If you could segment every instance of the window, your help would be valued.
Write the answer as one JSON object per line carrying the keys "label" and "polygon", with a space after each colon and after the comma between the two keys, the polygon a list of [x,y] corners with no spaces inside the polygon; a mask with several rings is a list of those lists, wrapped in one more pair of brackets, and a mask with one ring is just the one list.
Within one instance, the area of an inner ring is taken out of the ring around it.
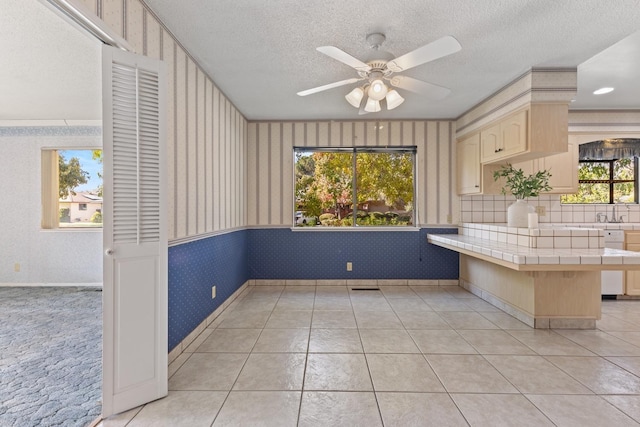
{"label": "window", "polygon": [[42,228],[46,229],[65,228],[102,228],[102,150],[91,149],[69,150],[44,149],[42,153]]}
{"label": "window", "polygon": [[618,159],[606,160],[579,160],[579,191],[575,194],[562,195],[562,203],[637,203],[637,156]]}
{"label": "window", "polygon": [[415,224],[415,159],[416,147],[378,148],[363,147],[349,148],[318,148],[294,147],[295,181],[294,221],[296,226],[346,227],[351,226],[411,226]]}

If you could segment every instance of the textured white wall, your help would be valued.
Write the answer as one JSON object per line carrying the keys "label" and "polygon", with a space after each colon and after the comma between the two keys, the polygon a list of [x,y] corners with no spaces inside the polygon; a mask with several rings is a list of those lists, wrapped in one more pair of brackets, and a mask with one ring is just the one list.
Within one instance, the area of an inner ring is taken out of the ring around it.
{"label": "textured white wall", "polygon": [[[41,219],[41,176],[40,169],[42,148],[102,148],[102,136],[36,136],[27,128],[14,128],[23,130],[21,136],[7,136],[6,128],[0,135],[0,170],[2,174],[0,181],[0,217],[2,221],[0,236],[0,283],[102,283],[102,230],[44,230],[40,229]],[[20,263],[20,272],[14,272],[14,263]]]}
{"label": "textured white wall", "polygon": [[456,194],[455,169],[455,153],[453,141],[455,134],[454,123],[450,121],[320,121],[316,122],[252,122],[248,124],[247,139],[248,146],[247,173],[247,224],[251,226],[288,226],[293,224],[293,146],[321,147],[358,146],[417,146],[417,179],[418,225],[448,224],[449,215],[452,223],[457,223],[459,218],[459,198]]}

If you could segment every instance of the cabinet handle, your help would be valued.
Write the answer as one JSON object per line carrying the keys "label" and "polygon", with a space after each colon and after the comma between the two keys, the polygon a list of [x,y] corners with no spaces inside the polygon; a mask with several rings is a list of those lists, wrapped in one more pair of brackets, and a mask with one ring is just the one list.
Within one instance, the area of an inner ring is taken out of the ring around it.
{"label": "cabinet handle", "polygon": [[475,188],[479,188],[480,186],[479,185],[475,185]]}

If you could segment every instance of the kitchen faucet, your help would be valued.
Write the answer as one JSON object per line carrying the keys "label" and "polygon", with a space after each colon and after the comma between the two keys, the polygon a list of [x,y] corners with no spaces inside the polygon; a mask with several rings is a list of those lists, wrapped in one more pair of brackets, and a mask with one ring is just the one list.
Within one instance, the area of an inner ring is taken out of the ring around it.
{"label": "kitchen faucet", "polygon": [[[617,216],[617,207],[618,205],[614,203],[612,209],[612,219],[607,222],[616,223],[623,223],[623,217],[624,215]],[[625,204],[627,208],[628,211],[629,207]],[[606,216],[605,214],[605,218],[607,218]]]}

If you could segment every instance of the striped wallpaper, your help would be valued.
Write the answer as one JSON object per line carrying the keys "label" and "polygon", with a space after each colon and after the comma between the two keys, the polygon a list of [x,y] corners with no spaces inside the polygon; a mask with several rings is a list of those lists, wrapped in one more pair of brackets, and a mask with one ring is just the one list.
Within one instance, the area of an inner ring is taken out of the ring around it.
{"label": "striped wallpaper", "polygon": [[245,226],[246,164],[247,149],[246,140],[247,121],[198,65],[183,46],[179,43],[145,4],[139,0],[81,0],[84,5],[118,34],[131,44],[136,53],[163,60],[167,63],[168,79],[168,119],[167,128],[169,236],[170,243],[177,243],[227,230]]}
{"label": "striped wallpaper", "polygon": [[459,218],[459,198],[456,193],[455,170],[455,136],[454,121],[319,121],[315,122],[249,122],[247,133],[248,154],[247,165],[247,226],[289,226],[293,224],[293,146],[325,147],[356,146],[417,146],[417,204],[419,225],[457,223]]}

